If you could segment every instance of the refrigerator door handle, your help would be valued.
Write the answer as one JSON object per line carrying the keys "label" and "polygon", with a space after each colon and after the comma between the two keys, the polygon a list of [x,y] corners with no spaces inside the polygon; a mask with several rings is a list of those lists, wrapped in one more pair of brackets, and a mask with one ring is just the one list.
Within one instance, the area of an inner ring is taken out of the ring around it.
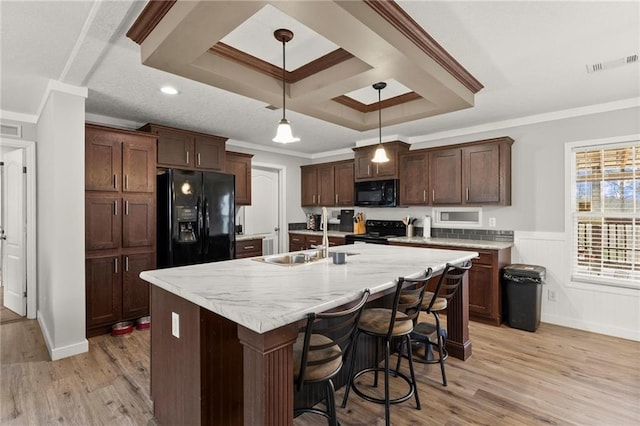
{"label": "refrigerator door handle", "polygon": [[203,249],[203,253],[208,253],[209,239],[210,220],[209,209],[209,205],[208,201],[206,197],[204,197],[203,209],[204,221],[204,234],[202,237]]}
{"label": "refrigerator door handle", "polygon": [[196,205],[197,213],[197,221],[196,238],[200,243],[199,253],[202,253],[202,249],[203,229],[202,204],[202,200],[200,196],[199,196],[197,200],[197,207]]}

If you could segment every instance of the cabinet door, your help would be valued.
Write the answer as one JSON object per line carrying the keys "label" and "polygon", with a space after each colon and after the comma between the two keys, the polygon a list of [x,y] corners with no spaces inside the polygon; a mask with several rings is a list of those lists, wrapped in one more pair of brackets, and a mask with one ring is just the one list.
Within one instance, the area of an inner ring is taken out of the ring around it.
{"label": "cabinet door", "polygon": [[121,268],[119,256],[113,257],[106,257],[86,259],[86,303],[87,327],[118,322],[121,317],[122,296],[121,279]]}
{"label": "cabinet door", "polygon": [[133,319],[142,317],[149,314],[149,284],[139,277],[140,272],[147,270],[155,269],[155,253],[144,253],[140,254],[131,254],[123,256],[124,267],[122,282],[122,319]]}
{"label": "cabinet door", "polygon": [[317,200],[318,177],[317,176],[317,167],[313,166],[303,166],[301,169],[301,206],[314,206],[318,205]]}
{"label": "cabinet door", "polygon": [[85,129],[85,189],[89,191],[107,191],[118,192],[122,184],[121,169],[121,142],[118,134],[102,129],[87,126]]}
{"label": "cabinet door", "polygon": [[153,193],[155,189],[156,179],[156,146],[155,142],[149,138],[143,137],[127,136],[122,146],[123,186],[123,192],[140,192]]}
{"label": "cabinet door", "polygon": [[95,250],[114,249],[119,248],[121,243],[122,203],[119,197],[104,196],[88,193],[85,198],[85,251]]}
{"label": "cabinet door", "polygon": [[468,147],[463,149],[462,153],[463,157],[463,179],[466,203],[499,203],[501,191],[500,172],[500,152],[498,144],[487,144]]}
{"label": "cabinet door", "polygon": [[429,166],[430,172],[429,183],[431,191],[431,200],[432,204],[462,204],[462,191],[461,189],[462,183],[461,149],[449,149],[430,153]]}
{"label": "cabinet door", "polygon": [[155,132],[158,136],[157,151],[157,161],[158,165],[185,167],[193,167],[194,162],[193,155],[193,137],[187,133],[168,130],[166,129],[155,129]]}
{"label": "cabinet door", "polygon": [[299,234],[290,234],[289,237],[289,251],[298,251],[306,249],[306,240],[304,236]]}
{"label": "cabinet door", "polygon": [[486,265],[474,263],[469,272],[469,311],[477,315],[481,315],[491,319],[495,315],[493,301],[495,297],[494,294],[498,290],[494,288],[493,277],[493,269],[491,265]]}
{"label": "cabinet door", "polygon": [[427,205],[429,202],[428,190],[429,156],[427,152],[418,153],[401,156],[399,161],[400,199],[401,205]]}
{"label": "cabinet door", "polygon": [[374,150],[368,149],[364,150],[356,151],[354,155],[354,165],[355,181],[370,180],[374,175],[374,169],[373,164],[370,160],[373,158]]}
{"label": "cabinet door", "polygon": [[226,155],[225,168],[226,172],[233,174],[235,177],[235,205],[251,205],[251,155],[227,152]]}
{"label": "cabinet door", "polygon": [[156,232],[155,209],[154,197],[140,196],[138,197],[127,197],[123,200],[124,206],[122,237],[123,247],[127,248],[138,247],[153,247],[155,244]]}
{"label": "cabinet door", "polygon": [[194,139],[195,143],[195,165],[197,168],[214,170],[224,170],[225,154],[225,144],[224,140],[218,138],[196,135]]}
{"label": "cabinet door", "polygon": [[354,201],[354,162],[349,162],[347,163],[338,164],[334,166],[335,186],[335,192],[336,196],[335,203],[336,206],[353,206],[355,202]]}
{"label": "cabinet door", "polygon": [[392,179],[397,178],[398,173],[397,168],[397,153],[395,149],[391,147],[385,147],[386,154],[390,161],[383,163],[371,163],[374,170],[374,174],[376,178],[387,179]]}
{"label": "cabinet door", "polygon": [[319,165],[317,168],[318,204],[322,206],[331,206],[335,205],[335,195],[334,188],[335,184],[334,169],[333,165]]}

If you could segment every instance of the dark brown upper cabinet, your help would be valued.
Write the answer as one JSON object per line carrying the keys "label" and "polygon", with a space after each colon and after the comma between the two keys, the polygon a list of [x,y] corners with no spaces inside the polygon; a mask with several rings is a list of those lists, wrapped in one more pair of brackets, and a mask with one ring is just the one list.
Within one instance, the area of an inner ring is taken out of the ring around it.
{"label": "dark brown upper cabinet", "polygon": [[461,149],[447,149],[435,151],[430,153],[429,168],[429,177],[431,204],[436,205],[440,204],[445,205],[458,204],[462,204],[462,195],[461,191],[462,185],[462,176]]}
{"label": "dark brown upper cabinet", "polygon": [[147,124],[139,129],[157,135],[158,140],[157,157],[157,166],[162,167],[199,170],[225,171],[225,145],[227,138],[195,132],[154,124]]}
{"label": "dark brown upper cabinet", "polygon": [[350,160],[337,162],[325,163],[314,165],[301,166],[301,206],[352,206],[354,201],[354,180],[353,176],[354,162]]}
{"label": "dark brown upper cabinet", "polygon": [[105,127],[87,124],[85,128],[85,190],[90,191],[125,192],[138,192],[153,193],[155,186],[155,161],[156,153],[155,142],[145,134],[123,130],[117,131]]}
{"label": "dark brown upper cabinet", "polygon": [[408,151],[410,145],[400,141],[388,142],[383,144],[388,157],[390,161],[383,163],[372,163],[375,151],[378,147],[378,144],[364,147],[353,148],[354,152],[354,163],[355,169],[354,176],[356,181],[380,180],[389,179],[395,179],[399,178],[399,168],[398,157],[400,153]]}
{"label": "dark brown upper cabinet", "polygon": [[253,155],[249,154],[226,151],[225,172],[235,175],[235,205],[251,205],[251,197],[252,193],[251,189],[252,181],[251,162]]}
{"label": "dark brown upper cabinet", "polygon": [[409,151],[400,155],[399,160],[400,198],[401,205],[428,205],[430,200],[429,189],[429,153],[426,151],[419,151],[413,152]]}

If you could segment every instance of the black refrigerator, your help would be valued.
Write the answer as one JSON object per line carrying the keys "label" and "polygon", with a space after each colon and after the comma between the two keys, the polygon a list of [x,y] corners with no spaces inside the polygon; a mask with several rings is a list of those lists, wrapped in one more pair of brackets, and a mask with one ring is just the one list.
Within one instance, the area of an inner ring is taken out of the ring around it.
{"label": "black refrigerator", "polygon": [[234,197],[235,177],[229,174],[171,169],[164,169],[158,171],[157,182],[157,268],[163,268],[233,259],[235,248],[235,214]]}

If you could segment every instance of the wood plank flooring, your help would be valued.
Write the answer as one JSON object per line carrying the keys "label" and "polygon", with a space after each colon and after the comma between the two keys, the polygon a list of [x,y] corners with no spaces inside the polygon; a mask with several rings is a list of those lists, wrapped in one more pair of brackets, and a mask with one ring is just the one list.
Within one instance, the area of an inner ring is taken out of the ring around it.
{"label": "wood plank flooring", "polygon": [[[447,362],[448,387],[442,387],[438,365],[418,365],[419,389],[423,409],[418,411],[413,400],[391,407],[392,425],[640,425],[640,343],[551,325],[544,324],[534,333],[504,327],[494,327],[472,322],[470,328],[473,344],[473,356],[466,362],[451,358]],[[107,335],[91,338],[89,353],[53,362],[49,361],[45,345],[35,320],[0,325],[0,425],[33,425],[56,424],[85,425],[155,425],[149,393],[149,331],[135,331],[130,335],[115,337]],[[346,409],[337,408],[342,425],[384,425],[384,411],[382,406],[365,402],[352,392]],[[306,413],[295,420],[295,425],[325,425],[326,420]],[[338,406],[342,400],[343,389],[337,392]],[[403,391],[393,380],[392,391]]]}

